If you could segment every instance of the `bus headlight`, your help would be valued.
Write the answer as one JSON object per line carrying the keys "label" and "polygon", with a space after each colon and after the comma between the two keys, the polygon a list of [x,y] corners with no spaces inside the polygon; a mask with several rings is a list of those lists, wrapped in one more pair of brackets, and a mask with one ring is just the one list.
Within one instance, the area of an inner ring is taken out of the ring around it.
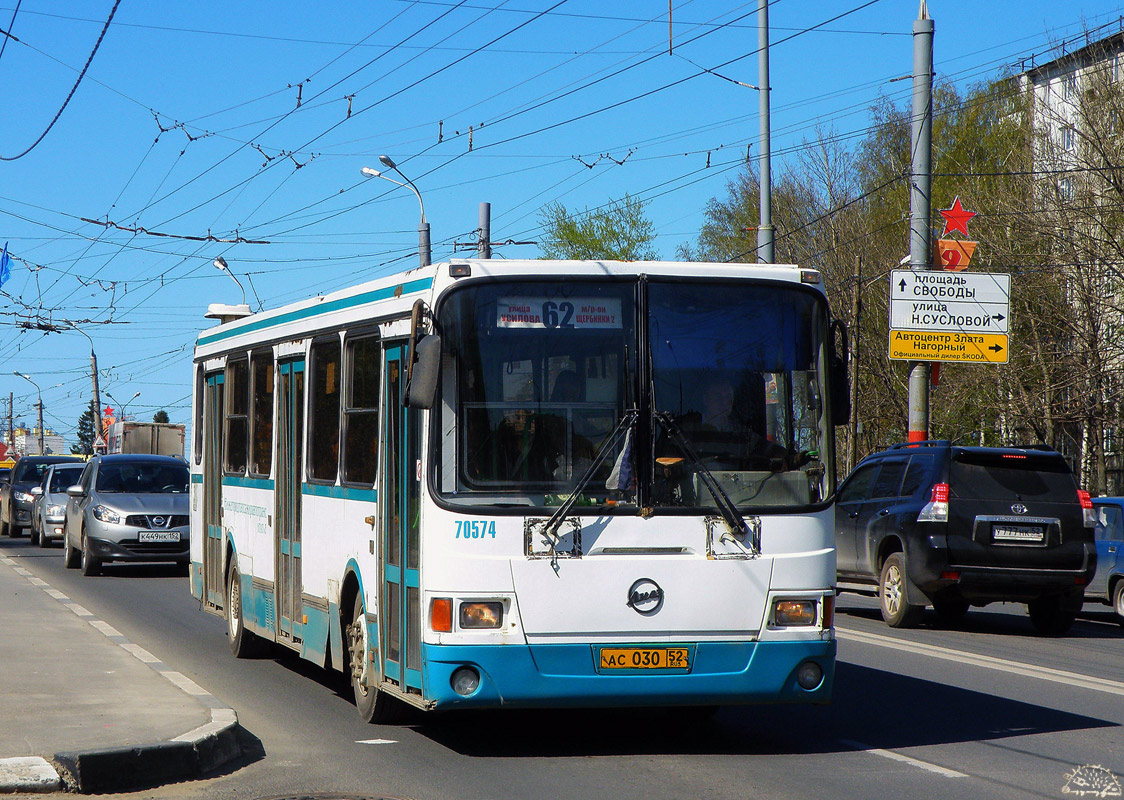
{"label": "bus headlight", "polygon": [[812,599],[779,599],[774,602],[773,624],[777,626],[807,626],[814,625],[816,621],[816,601]]}
{"label": "bus headlight", "polygon": [[460,628],[471,629],[489,629],[500,628],[502,624],[503,611],[501,602],[462,602],[460,606],[459,621]]}

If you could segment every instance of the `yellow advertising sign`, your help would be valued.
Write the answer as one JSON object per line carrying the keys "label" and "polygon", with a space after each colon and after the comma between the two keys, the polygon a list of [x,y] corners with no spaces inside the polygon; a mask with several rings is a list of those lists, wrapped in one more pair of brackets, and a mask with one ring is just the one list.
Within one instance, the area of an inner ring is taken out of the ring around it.
{"label": "yellow advertising sign", "polygon": [[1008,334],[963,333],[952,331],[919,331],[889,330],[889,359],[973,363],[994,363],[1005,364],[1009,362]]}

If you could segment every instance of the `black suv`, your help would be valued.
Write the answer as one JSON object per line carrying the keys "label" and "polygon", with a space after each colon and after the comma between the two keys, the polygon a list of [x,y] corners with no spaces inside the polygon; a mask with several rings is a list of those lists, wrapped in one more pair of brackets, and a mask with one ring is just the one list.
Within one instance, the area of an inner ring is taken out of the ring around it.
{"label": "black suv", "polygon": [[836,530],[838,589],[879,595],[882,617],[892,627],[912,627],[918,623],[925,606],[931,604],[940,617],[961,617],[971,605],[982,606],[995,601],[1026,602],[1033,626],[1044,635],[1060,635],[1069,628],[1082,604],[1084,588],[1095,574],[1094,514],[1088,493],[1079,490],[1068,464],[1060,454],[1045,447],[1007,448],[961,447],[944,440],[901,444],[863,459],[841,486],[837,495]]}

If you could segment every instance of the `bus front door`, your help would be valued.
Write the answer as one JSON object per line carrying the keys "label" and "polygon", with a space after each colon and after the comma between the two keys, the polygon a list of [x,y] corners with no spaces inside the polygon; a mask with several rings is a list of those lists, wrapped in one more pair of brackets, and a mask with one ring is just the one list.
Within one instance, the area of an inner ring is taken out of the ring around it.
{"label": "bus front door", "polygon": [[404,693],[421,694],[421,618],[419,570],[420,452],[420,412],[403,406],[407,348],[403,343],[387,345],[385,352],[384,466],[379,490],[382,536],[380,555],[382,582],[380,594],[380,614],[382,637],[382,671],[385,678],[397,684]]}
{"label": "bus front door", "polygon": [[276,632],[279,641],[295,643],[302,641],[300,616],[302,584],[301,563],[301,501],[303,466],[303,423],[305,363],[303,359],[280,362],[276,496],[275,559]]}
{"label": "bus front door", "polygon": [[223,565],[222,490],[222,480],[224,392],[224,373],[216,373],[206,376],[204,407],[204,439],[203,528],[205,537],[202,557],[203,577],[203,599],[205,608],[221,610],[224,604],[225,591]]}

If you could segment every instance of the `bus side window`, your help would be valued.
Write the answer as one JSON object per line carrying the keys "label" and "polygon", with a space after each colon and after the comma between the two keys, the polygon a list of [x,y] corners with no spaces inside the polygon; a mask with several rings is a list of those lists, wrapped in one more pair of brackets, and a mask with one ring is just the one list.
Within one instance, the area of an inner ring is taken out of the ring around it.
{"label": "bus side window", "polygon": [[341,387],[340,341],[336,336],[313,344],[311,349],[312,361],[312,383],[309,393],[310,412],[309,417],[309,449],[308,466],[310,478],[320,481],[335,482],[338,472],[340,424]]}
{"label": "bus side window", "polygon": [[253,354],[251,361],[252,397],[252,417],[250,467],[251,474],[261,477],[266,477],[271,473],[272,460],[273,403],[274,389],[274,366],[272,352],[262,352]]}
{"label": "bus side window", "polygon": [[226,426],[224,440],[225,449],[224,460],[224,468],[227,473],[244,474],[247,462],[248,436],[248,404],[249,400],[248,369],[247,359],[243,358],[235,361],[229,361],[226,368]]}
{"label": "bus side window", "polygon": [[344,433],[343,482],[370,486],[374,484],[377,474],[378,452],[378,405],[380,378],[381,354],[378,337],[367,337],[347,341],[346,348],[347,387],[343,421]]}

